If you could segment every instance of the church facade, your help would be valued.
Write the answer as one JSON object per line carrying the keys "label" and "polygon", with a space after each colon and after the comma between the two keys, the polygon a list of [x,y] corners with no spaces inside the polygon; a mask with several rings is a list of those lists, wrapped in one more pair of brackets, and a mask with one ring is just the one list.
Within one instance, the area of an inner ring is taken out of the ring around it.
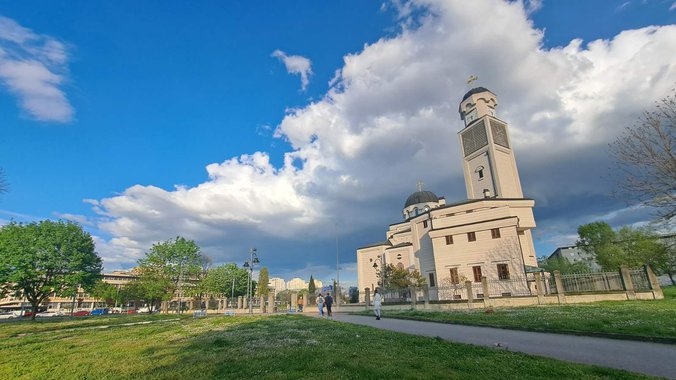
{"label": "church facade", "polygon": [[463,170],[468,200],[447,204],[445,199],[419,186],[417,191],[409,196],[402,211],[403,221],[390,225],[385,234],[386,240],[357,248],[358,284],[362,300],[365,288],[375,289],[379,285],[378,271],[385,265],[390,264],[411,270],[418,270],[425,279],[434,299],[434,289],[462,284],[466,281],[481,282],[482,276],[490,280],[518,283],[520,278],[525,285],[529,270],[537,266],[531,231],[536,226],[533,214],[534,200],[523,197],[521,186],[507,123],[496,117],[497,96],[482,86],[465,93],[458,110],[465,127],[458,133],[463,159]]}

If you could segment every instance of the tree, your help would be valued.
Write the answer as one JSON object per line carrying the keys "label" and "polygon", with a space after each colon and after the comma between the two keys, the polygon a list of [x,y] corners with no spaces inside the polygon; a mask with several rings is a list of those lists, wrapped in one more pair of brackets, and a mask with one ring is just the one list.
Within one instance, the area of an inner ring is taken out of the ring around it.
{"label": "tree", "polygon": [[228,297],[236,297],[246,295],[248,280],[248,270],[238,267],[233,263],[230,264],[218,266],[209,270],[207,275],[203,281],[203,285],[206,291],[211,294],[222,294]]}
{"label": "tree", "polygon": [[538,266],[548,272],[552,273],[557,270],[561,273],[586,273],[591,272],[591,268],[586,262],[580,261],[572,263],[564,257],[543,258],[538,259]]}
{"label": "tree", "polygon": [[657,214],[664,220],[668,220],[676,216],[676,88],[671,94],[657,102],[655,110],[645,111],[633,126],[627,127],[624,131],[610,146],[610,152],[613,157],[622,176],[618,182],[618,192],[629,199],[637,200],[648,206],[653,207],[657,210]]}
{"label": "tree", "polygon": [[182,237],[177,237],[173,240],[168,240],[164,242],[154,244],[144,258],[138,260],[140,276],[139,280],[140,290],[146,289],[153,300],[160,299],[164,301],[170,300],[174,296],[182,296],[182,291],[187,290],[188,295],[192,292],[189,280],[198,278],[202,270],[203,259],[201,255],[199,246],[192,240],[188,240]]}
{"label": "tree", "polygon": [[418,287],[425,286],[426,282],[423,276],[416,270],[410,270],[390,264],[386,264],[383,270],[378,269],[376,273],[379,279],[380,284],[385,288],[406,288],[412,286]]}
{"label": "tree", "polygon": [[265,296],[267,297],[269,293],[269,273],[267,268],[266,267],[262,267],[259,274],[259,279],[258,283],[257,294],[260,296]]}
{"label": "tree", "polygon": [[18,296],[24,296],[31,303],[33,320],[35,318],[39,305],[48,299],[51,294],[62,295],[75,291],[80,287],[89,290],[101,276],[102,261],[95,251],[94,242],[90,234],[82,230],[80,226],[71,222],[46,220],[27,224],[22,224],[13,222],[0,228],[0,283],[6,283],[9,290]]}
{"label": "tree", "polygon": [[308,288],[309,294],[314,295],[316,291],[316,287],[313,276],[311,275],[309,282]]}
{"label": "tree", "polygon": [[169,301],[174,293],[170,292],[174,285],[171,279],[164,277],[157,272],[153,271],[141,271],[138,279],[132,281],[126,285],[122,290],[122,298],[127,301],[133,300],[148,303],[148,312],[152,313],[155,307],[159,307],[161,301]]}
{"label": "tree", "polygon": [[623,227],[616,233],[606,222],[595,222],[579,226],[578,230],[579,238],[576,244],[581,249],[594,255],[597,262],[605,270],[615,270],[623,265],[634,267],[648,265],[654,268],[662,268],[669,259],[669,251],[659,240],[658,236],[649,230],[644,228]]}
{"label": "tree", "polygon": [[112,306],[118,303],[122,302],[122,298],[120,294],[120,289],[116,286],[99,280],[92,288],[92,290],[88,293],[93,297],[102,300],[106,303],[106,306]]}
{"label": "tree", "polygon": [[352,303],[358,303],[359,301],[359,290],[358,288],[353,286],[354,287],[350,287],[348,292],[349,296],[349,302]]}

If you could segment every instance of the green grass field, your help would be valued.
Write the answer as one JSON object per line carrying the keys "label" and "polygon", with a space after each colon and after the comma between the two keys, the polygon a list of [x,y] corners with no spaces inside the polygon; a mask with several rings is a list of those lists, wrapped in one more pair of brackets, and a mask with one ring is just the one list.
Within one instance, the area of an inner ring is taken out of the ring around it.
{"label": "green grass field", "polygon": [[[608,301],[585,304],[555,305],[509,308],[495,308],[491,314],[482,309],[449,311],[445,312],[421,311],[388,311],[382,315],[391,318],[409,319],[492,327],[590,335],[595,334],[625,339],[654,340],[676,343],[676,286],[663,288],[666,299],[645,301]],[[371,315],[370,311],[358,314]]]}
{"label": "green grass field", "polygon": [[[265,317],[211,317],[198,320],[168,316],[127,316],[69,321],[13,322],[0,324],[0,379],[189,379],[240,378],[285,379],[384,379],[397,378],[432,379],[436,378],[483,379],[565,378],[572,379],[625,379],[642,377],[624,371],[574,364],[505,351],[452,343],[436,339],[406,335],[360,326],[294,315],[280,315]],[[147,324],[125,325],[121,323],[152,321]],[[118,326],[101,328],[106,320]]]}

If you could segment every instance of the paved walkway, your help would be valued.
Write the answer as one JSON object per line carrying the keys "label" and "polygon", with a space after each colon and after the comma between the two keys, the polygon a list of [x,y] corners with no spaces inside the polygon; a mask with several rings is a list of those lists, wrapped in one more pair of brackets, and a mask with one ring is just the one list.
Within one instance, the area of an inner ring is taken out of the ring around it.
{"label": "paved walkway", "polygon": [[442,338],[446,340],[485,346],[542,356],[568,361],[621,369],[650,375],[676,379],[676,345],[569,335],[532,332],[483,327],[384,318],[377,320],[373,317],[349,315],[344,313],[334,313],[334,320],[375,327],[403,333]]}

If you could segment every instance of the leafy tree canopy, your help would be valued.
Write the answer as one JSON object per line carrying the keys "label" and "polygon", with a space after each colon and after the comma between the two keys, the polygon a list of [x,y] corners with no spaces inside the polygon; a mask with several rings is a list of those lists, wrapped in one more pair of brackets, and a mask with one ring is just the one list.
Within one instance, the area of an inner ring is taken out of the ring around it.
{"label": "leafy tree canopy", "polygon": [[269,293],[269,273],[267,267],[263,267],[260,271],[257,292],[258,295],[267,297]]}
{"label": "leafy tree canopy", "polygon": [[10,292],[25,296],[31,304],[34,318],[39,305],[46,300],[51,294],[64,295],[74,292],[79,286],[89,291],[100,277],[102,266],[101,260],[95,251],[95,247],[92,237],[77,224],[71,222],[47,220],[28,224],[11,223],[0,228],[0,283],[8,283]]}
{"label": "leafy tree canopy", "polygon": [[234,297],[242,296],[246,296],[248,277],[248,270],[238,267],[233,263],[230,264],[222,265],[209,270],[203,282],[204,287],[207,293],[212,294],[221,294],[227,297],[231,297],[233,294],[233,279],[234,281]]}

